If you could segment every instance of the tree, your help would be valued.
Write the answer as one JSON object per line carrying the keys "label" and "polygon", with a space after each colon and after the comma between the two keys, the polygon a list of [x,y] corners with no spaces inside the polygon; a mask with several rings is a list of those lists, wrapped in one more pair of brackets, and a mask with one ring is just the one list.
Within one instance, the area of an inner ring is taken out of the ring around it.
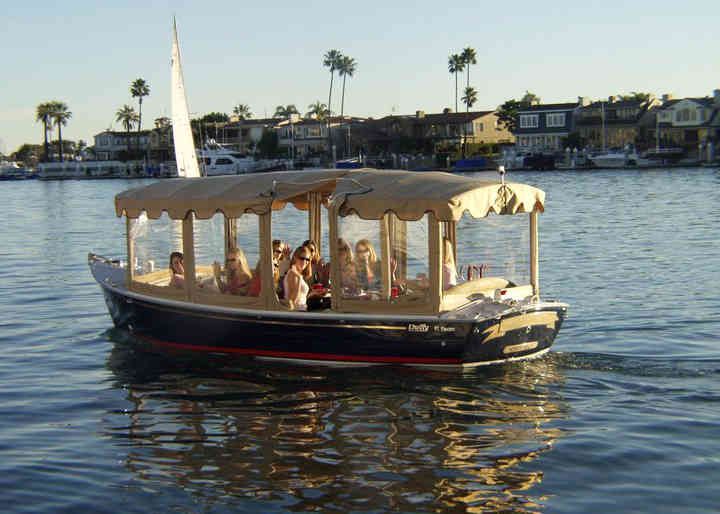
{"label": "tree", "polygon": [[477,92],[474,88],[470,87],[466,87],[464,92],[464,96],[461,99],[466,106],[468,113],[470,108],[477,102]]}
{"label": "tree", "polygon": [[26,166],[31,166],[40,160],[42,153],[42,145],[27,144],[23,144],[20,148],[11,155],[11,160],[20,161]]}
{"label": "tree", "polygon": [[68,110],[68,106],[64,102],[58,101],[53,101],[51,104],[51,117],[53,122],[57,125],[58,131],[58,144],[60,163],[64,161],[63,154],[64,156],[62,137],[62,126],[67,125],[67,121],[72,117],[72,113]]}
{"label": "tree", "polygon": [[[477,93],[475,89],[471,87],[465,87],[464,95],[461,99],[466,106],[466,112],[469,113],[469,109],[476,103],[477,99]],[[465,136],[462,147],[462,157],[465,158],[467,142],[467,137],[466,128],[467,121],[463,125],[465,133]]]}
{"label": "tree", "polygon": [[521,105],[526,107],[529,106],[536,105],[540,104],[541,100],[538,96],[526,90],[525,94],[520,101]]}
{"label": "tree", "polygon": [[341,119],[344,115],[344,106],[345,86],[347,76],[352,77],[357,69],[357,63],[354,58],[348,56],[344,56],[339,60],[338,70],[339,76],[343,77],[342,89],[341,104]]}
{"label": "tree", "polygon": [[464,67],[468,68],[467,69],[466,76],[466,89],[470,87],[469,85],[470,67],[471,64],[477,64],[476,56],[476,52],[472,47],[467,47],[462,51],[461,56]]}
{"label": "tree", "polygon": [[237,116],[239,120],[244,120],[252,118],[252,114],[248,105],[244,104],[237,104],[233,109],[233,113]]}
{"label": "tree", "polygon": [[139,120],[139,116],[138,115],[131,106],[126,104],[121,108],[116,111],[116,121],[120,122],[123,126],[127,134],[127,138],[128,148],[129,150],[130,138],[130,133],[132,129]]}
{"label": "tree", "polygon": [[328,100],[327,133],[328,131],[328,148],[331,149],[332,145],[331,126],[330,119],[332,114],[331,103],[334,73],[339,66],[342,58],[342,54],[338,50],[332,49],[325,54],[323,58],[323,65],[329,69],[331,76]]}
{"label": "tree", "polygon": [[229,122],[229,117],[226,113],[216,112],[210,112],[201,117],[200,120],[203,123],[218,123]]}
{"label": "tree", "polygon": [[171,122],[170,118],[166,117],[162,116],[164,117],[159,117],[154,120],[155,128],[159,129],[163,129],[167,128],[171,126]]}
{"label": "tree", "polygon": [[279,147],[279,141],[277,133],[273,130],[264,130],[260,140],[257,145],[257,149],[261,157],[266,158],[272,158],[277,156]]}
{"label": "tree", "polygon": [[294,104],[288,104],[287,106],[279,105],[276,108],[275,112],[273,116],[275,118],[289,119],[292,114],[299,114],[299,112]]}
{"label": "tree", "polygon": [[318,120],[321,121],[325,120],[329,113],[326,104],[322,103],[319,100],[314,103],[309,105],[308,108],[309,110],[306,115],[308,117],[313,117]]}
{"label": "tree", "polygon": [[327,104],[329,112],[331,113],[331,103],[332,91],[334,75],[335,70],[338,69],[341,62],[343,56],[339,50],[332,49],[325,54],[323,58],[323,66],[329,68],[331,76],[329,92],[328,104]]}
{"label": "tree", "polygon": [[642,92],[632,92],[626,96],[622,94],[618,95],[619,100],[624,101],[636,101],[642,103],[647,102],[655,96],[650,93]]}
{"label": "tree", "polygon": [[46,102],[39,104],[36,108],[36,121],[43,123],[44,141],[44,154],[43,161],[48,161],[49,157],[49,153],[48,130],[51,130],[52,114],[52,102]]}
{"label": "tree", "polygon": [[497,108],[497,116],[499,123],[511,132],[515,132],[517,128],[517,114],[523,103],[514,99],[510,99]]}
{"label": "tree", "polygon": [[138,120],[138,134],[141,130],[142,118],[142,107],[143,97],[149,96],[150,92],[150,88],[146,81],[141,78],[139,78],[132,82],[130,87],[130,91],[133,98],[138,98],[139,105]]}
{"label": "tree", "polygon": [[462,56],[459,54],[452,54],[448,60],[448,72],[455,75],[455,111],[458,112],[458,73],[464,70],[465,66]]}

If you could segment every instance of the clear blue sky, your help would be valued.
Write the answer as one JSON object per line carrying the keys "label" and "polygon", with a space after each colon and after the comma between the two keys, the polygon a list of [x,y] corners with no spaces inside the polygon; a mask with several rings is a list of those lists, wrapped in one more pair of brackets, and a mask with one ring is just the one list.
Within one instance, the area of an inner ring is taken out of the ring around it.
{"label": "clear blue sky", "polygon": [[64,1],[5,2],[0,19],[0,151],[11,152],[24,142],[42,142],[42,127],[33,121],[36,104],[55,99],[66,101],[74,115],[63,132],[64,137],[92,142],[92,135],[110,126],[121,129],[114,121],[114,112],[125,103],[136,106],[129,94],[130,81],[142,76],[151,85],[151,94],[143,103],[143,119],[151,124],[155,117],[169,114],[171,15],[177,17],[190,112],[229,111],[238,103],[248,103],[257,118],[273,112],[276,105],[294,103],[303,113],[316,100],[327,102],[329,74],[322,66],[323,53],[334,47],[358,60],[358,70],[346,87],[346,113],[361,116],[379,116],[394,113],[433,112],[454,104],[454,82],[447,70],[447,56],[469,45],[477,50],[478,64],[471,68],[470,84],[478,90],[478,109],[493,109],[507,99],[520,97],[528,89],[546,102],[571,101],[582,95],[597,98],[633,91],[670,92],[678,96],[705,96],[720,88],[720,1],[603,1],[601,7],[578,1],[525,1],[503,2],[465,1],[291,1],[250,2],[217,0],[210,2],[129,0],[121,6],[101,5],[98,1]]}

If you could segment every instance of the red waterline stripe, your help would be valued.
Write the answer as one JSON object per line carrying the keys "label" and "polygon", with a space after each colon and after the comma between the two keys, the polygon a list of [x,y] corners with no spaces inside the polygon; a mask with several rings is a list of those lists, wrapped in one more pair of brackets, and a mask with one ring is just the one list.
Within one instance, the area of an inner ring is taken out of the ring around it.
{"label": "red waterline stripe", "polygon": [[154,345],[192,351],[226,353],[282,358],[328,361],[362,362],[424,364],[462,364],[461,359],[420,357],[411,358],[401,357],[364,356],[336,354],[300,352],[287,352],[267,350],[233,348],[176,343],[158,340],[151,337],[135,335],[138,339],[142,339]]}

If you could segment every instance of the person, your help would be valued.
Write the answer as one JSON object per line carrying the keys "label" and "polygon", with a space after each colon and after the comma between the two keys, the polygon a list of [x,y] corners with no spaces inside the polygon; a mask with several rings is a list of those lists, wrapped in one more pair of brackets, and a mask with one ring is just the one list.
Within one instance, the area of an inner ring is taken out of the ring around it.
{"label": "person", "polygon": [[291,310],[307,310],[307,298],[310,287],[307,282],[309,266],[311,259],[311,252],[307,247],[301,246],[294,251],[292,256],[290,268],[284,278],[283,283],[286,301]]}
{"label": "person", "polygon": [[355,264],[358,286],[362,289],[379,289],[381,280],[380,265],[374,248],[368,239],[360,239],[355,246]]}
{"label": "person", "polygon": [[228,251],[224,273],[224,279],[220,266],[216,261],[213,266],[213,270],[216,282],[219,289],[222,293],[237,295],[247,295],[250,283],[252,279],[252,274],[243,251],[237,248],[233,248]]}
{"label": "person", "polygon": [[338,244],[339,269],[340,273],[341,284],[344,290],[350,294],[355,294],[357,287],[357,278],[356,269],[351,248],[347,241],[339,237],[337,244]]}
{"label": "person", "polygon": [[169,267],[171,275],[169,286],[176,288],[183,289],[185,284],[184,275],[183,254],[180,252],[171,252],[169,260]]}
{"label": "person", "polygon": [[449,238],[445,237],[443,239],[443,290],[446,290],[453,286],[457,285],[457,274],[452,243]]}
{"label": "person", "polygon": [[306,240],[300,245],[309,249],[311,253],[310,272],[310,278],[308,283],[311,287],[316,284],[323,284],[324,282],[321,276],[325,268],[324,262],[320,256],[317,248],[317,244],[312,240]]}
{"label": "person", "polygon": [[272,241],[273,256],[274,276],[276,268],[277,270],[278,279],[286,273],[290,266],[290,253],[291,255],[290,246],[278,239]]}

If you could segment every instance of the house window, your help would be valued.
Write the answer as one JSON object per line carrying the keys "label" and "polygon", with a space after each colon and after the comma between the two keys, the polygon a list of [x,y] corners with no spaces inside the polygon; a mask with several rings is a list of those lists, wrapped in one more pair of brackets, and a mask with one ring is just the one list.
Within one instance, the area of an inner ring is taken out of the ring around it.
{"label": "house window", "polygon": [[546,125],[548,128],[555,127],[564,127],[566,120],[566,113],[548,113],[546,116]]}
{"label": "house window", "polygon": [[539,114],[534,114],[532,115],[520,115],[520,128],[538,128],[539,124]]}

